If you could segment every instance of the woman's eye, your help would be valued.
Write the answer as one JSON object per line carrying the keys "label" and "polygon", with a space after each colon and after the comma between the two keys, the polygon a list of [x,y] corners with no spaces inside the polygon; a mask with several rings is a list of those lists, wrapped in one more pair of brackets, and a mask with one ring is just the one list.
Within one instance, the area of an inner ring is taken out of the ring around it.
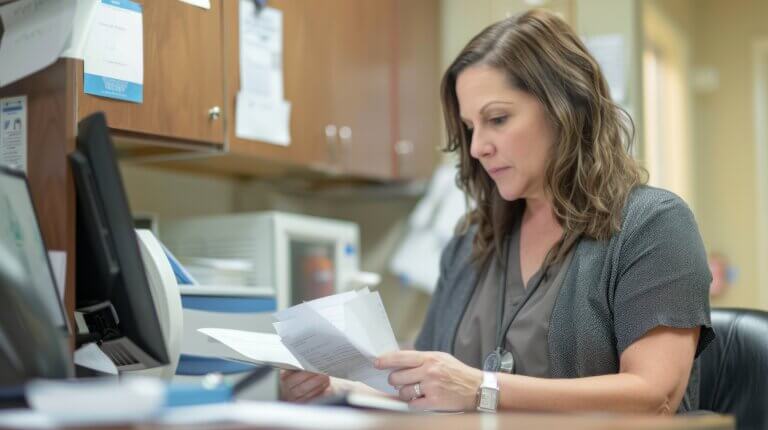
{"label": "woman's eye", "polygon": [[505,114],[504,116],[500,116],[492,118],[488,121],[493,125],[497,125],[496,126],[504,124],[505,120],[506,122],[507,117]]}

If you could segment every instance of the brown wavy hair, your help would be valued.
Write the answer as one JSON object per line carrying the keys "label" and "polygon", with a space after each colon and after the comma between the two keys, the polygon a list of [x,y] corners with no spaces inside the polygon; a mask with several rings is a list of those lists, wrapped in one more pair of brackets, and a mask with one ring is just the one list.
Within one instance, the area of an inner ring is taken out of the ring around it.
{"label": "brown wavy hair", "polygon": [[503,20],[489,26],[471,40],[447,69],[441,84],[441,95],[448,138],[444,151],[459,153],[457,183],[476,204],[460,229],[476,223],[477,229],[473,245],[473,257],[484,263],[490,255],[501,255],[503,239],[524,207],[523,201],[508,202],[502,199],[493,181],[470,152],[471,133],[461,120],[456,89],[457,77],[468,67],[478,65],[490,66],[504,73],[512,87],[526,92],[537,98],[543,105],[556,136],[545,172],[545,188],[553,200],[555,217],[564,229],[563,237],[550,251],[545,260],[544,267],[561,260],[581,236],[604,241],[620,230],[624,205],[631,190],[647,181],[647,172],[629,155],[635,134],[634,125],[629,115],[611,100],[608,86],[597,63],[570,26],[556,15],[543,10],[532,10],[521,15]]}

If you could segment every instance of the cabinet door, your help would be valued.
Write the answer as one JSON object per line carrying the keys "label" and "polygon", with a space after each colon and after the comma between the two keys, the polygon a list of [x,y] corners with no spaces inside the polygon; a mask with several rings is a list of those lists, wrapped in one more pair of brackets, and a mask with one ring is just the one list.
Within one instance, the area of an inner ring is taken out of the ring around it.
{"label": "cabinet door", "polygon": [[208,114],[213,109],[224,110],[224,83],[222,45],[222,0],[211,0],[211,10],[192,6],[180,1],[137,0],[143,5],[144,78],[143,103],[137,104],[83,94],[81,63],[78,72],[78,117],[82,118],[95,111],[104,111],[112,129],[147,138],[157,138],[185,142],[197,142],[222,145],[224,141],[223,113],[218,117]]}
{"label": "cabinet door", "polygon": [[333,22],[334,38],[334,57],[332,67],[333,105],[334,121],[338,128],[338,140],[340,147],[342,172],[350,175],[384,179],[393,178],[394,105],[395,63],[394,39],[395,35],[394,3],[390,0],[381,1],[335,0],[324,4],[332,4],[335,15]]}
{"label": "cabinet door", "polygon": [[338,135],[339,125],[338,113],[335,108],[335,101],[339,98],[335,91],[335,74],[337,58],[336,49],[337,27],[344,17],[339,15],[340,6],[336,0],[310,1],[304,0],[295,0],[303,2],[306,17],[305,32],[302,45],[297,51],[304,61],[301,67],[295,67],[291,70],[286,70],[286,75],[300,82],[294,103],[296,104],[296,124],[300,131],[299,135],[308,145],[308,163],[313,169],[335,174],[340,173],[342,161]]}
{"label": "cabinet door", "polygon": [[239,0],[228,0],[224,6],[225,23],[228,30],[225,38],[227,70],[227,105],[231,112],[227,133],[230,144],[230,151],[233,156],[253,157],[263,160],[293,165],[324,164],[327,154],[324,129],[330,117],[326,104],[332,92],[327,83],[330,79],[329,62],[332,36],[327,29],[329,25],[323,15],[330,13],[321,1],[285,0],[271,0],[267,6],[281,10],[283,17],[283,64],[284,98],[291,103],[290,135],[292,140],[288,146],[279,146],[264,142],[238,138],[236,134],[235,111],[237,94],[240,89]]}
{"label": "cabinet door", "polygon": [[402,179],[424,178],[430,176],[438,159],[440,142],[440,124],[439,89],[440,81],[439,58],[439,0],[396,0],[397,14],[397,76],[398,135],[393,146],[396,156],[397,178]]}

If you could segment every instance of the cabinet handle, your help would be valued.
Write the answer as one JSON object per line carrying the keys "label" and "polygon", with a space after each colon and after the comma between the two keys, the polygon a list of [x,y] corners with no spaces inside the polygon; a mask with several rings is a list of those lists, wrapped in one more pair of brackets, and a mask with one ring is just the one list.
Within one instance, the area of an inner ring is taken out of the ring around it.
{"label": "cabinet handle", "polygon": [[397,172],[398,177],[403,178],[407,177],[408,173],[411,169],[411,163],[412,157],[410,157],[414,151],[414,145],[412,141],[403,139],[396,142],[394,146],[394,150],[397,156]]}
{"label": "cabinet handle", "polygon": [[325,126],[325,135],[328,141],[329,140],[335,138],[337,133],[337,128],[334,124],[330,124]]}
{"label": "cabinet handle", "polygon": [[395,145],[395,152],[400,156],[404,156],[413,153],[414,147],[413,141],[405,140],[398,140]]}
{"label": "cabinet handle", "polygon": [[329,124],[325,126],[324,133],[325,133],[327,149],[328,153],[328,157],[331,163],[334,164],[338,162],[338,152],[336,147],[337,131],[337,126],[333,124]]}
{"label": "cabinet handle", "polygon": [[216,120],[220,118],[221,114],[221,109],[219,106],[215,106],[208,110],[209,119],[212,120]]}
{"label": "cabinet handle", "polygon": [[339,130],[339,136],[343,144],[347,144],[351,141],[352,135],[352,129],[348,126],[342,126]]}

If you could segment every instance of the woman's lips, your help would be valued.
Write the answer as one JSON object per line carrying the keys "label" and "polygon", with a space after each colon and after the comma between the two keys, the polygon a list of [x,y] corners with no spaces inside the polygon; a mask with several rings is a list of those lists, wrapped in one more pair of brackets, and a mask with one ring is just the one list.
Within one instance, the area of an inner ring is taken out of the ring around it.
{"label": "woman's lips", "polygon": [[488,174],[492,177],[495,177],[500,175],[510,167],[504,166],[506,167],[500,167],[492,168],[487,170]]}

